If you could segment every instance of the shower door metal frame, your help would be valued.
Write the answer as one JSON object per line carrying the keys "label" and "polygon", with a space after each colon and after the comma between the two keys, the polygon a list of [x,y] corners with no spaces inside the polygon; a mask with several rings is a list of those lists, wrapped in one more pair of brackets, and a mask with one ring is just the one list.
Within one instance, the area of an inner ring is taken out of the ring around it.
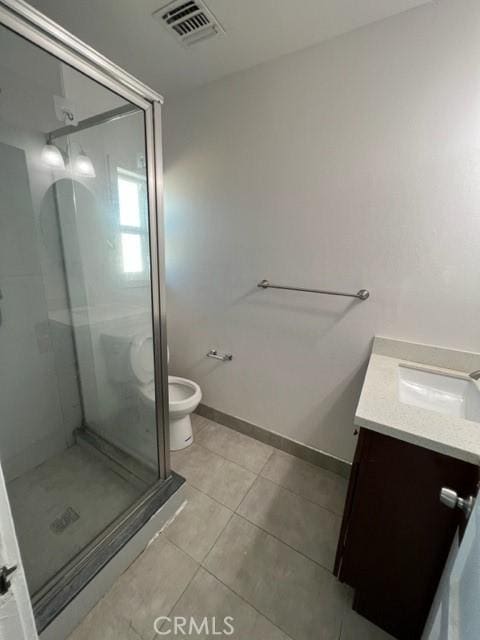
{"label": "shower door metal frame", "polygon": [[161,114],[162,96],[129,74],[69,32],[22,0],[0,0],[0,24],[79,71],[144,111],[149,215],[149,234],[151,281],[152,321],[153,326],[157,437],[159,480],[128,510],[120,516],[32,597],[39,631],[43,630],[56,615],[61,611],[128,540],[160,507],[184,481],[170,470],[167,350],[165,297],[165,272],[163,222],[163,195]]}

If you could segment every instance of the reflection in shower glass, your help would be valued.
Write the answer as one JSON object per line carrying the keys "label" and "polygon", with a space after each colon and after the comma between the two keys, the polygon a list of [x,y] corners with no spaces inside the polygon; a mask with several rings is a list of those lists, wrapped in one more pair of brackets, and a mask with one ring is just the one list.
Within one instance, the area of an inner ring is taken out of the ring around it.
{"label": "reflection in shower glass", "polygon": [[0,359],[0,453],[30,591],[34,594],[158,480],[156,403],[141,391],[153,382],[152,326],[144,112],[1,26],[0,29],[0,288],[1,292]]}

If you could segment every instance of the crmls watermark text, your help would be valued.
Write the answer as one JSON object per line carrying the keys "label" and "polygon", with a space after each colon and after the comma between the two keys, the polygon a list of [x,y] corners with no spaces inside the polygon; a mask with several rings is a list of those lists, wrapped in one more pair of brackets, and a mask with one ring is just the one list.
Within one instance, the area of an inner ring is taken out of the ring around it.
{"label": "crmls watermark text", "polygon": [[229,616],[222,619],[214,617],[206,617],[200,618],[176,616],[172,618],[165,616],[160,616],[154,620],[154,629],[157,634],[161,636],[181,636],[186,637],[198,635],[225,636],[231,636],[234,632],[234,618]]}

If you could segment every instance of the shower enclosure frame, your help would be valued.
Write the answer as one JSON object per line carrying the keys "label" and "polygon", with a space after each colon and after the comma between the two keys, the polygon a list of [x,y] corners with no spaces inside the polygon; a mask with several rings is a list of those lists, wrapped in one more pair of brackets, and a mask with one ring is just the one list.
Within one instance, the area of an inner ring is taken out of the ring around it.
{"label": "shower enclosure frame", "polygon": [[161,113],[162,96],[129,74],[102,55],[22,0],[0,0],[0,24],[74,68],[138,107],[144,112],[149,216],[149,237],[151,280],[152,322],[153,326],[157,437],[158,447],[158,480],[147,492],[50,580],[31,598],[39,631],[43,630],[50,622],[110,560],[183,483],[183,479],[171,472],[169,450],[169,420],[165,290],[163,219],[163,198]]}

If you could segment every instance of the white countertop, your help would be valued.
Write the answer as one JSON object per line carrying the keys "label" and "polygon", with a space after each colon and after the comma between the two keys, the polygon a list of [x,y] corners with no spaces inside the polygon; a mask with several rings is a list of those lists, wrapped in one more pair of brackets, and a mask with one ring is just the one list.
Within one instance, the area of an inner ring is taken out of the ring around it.
{"label": "white countertop", "polygon": [[476,369],[480,369],[480,354],[415,344],[382,338],[375,338],[372,352],[355,416],[355,424],[392,437],[447,455],[469,462],[480,465],[480,423],[446,415],[400,402],[398,395],[398,369],[399,365],[425,368],[432,371],[463,376]]}

